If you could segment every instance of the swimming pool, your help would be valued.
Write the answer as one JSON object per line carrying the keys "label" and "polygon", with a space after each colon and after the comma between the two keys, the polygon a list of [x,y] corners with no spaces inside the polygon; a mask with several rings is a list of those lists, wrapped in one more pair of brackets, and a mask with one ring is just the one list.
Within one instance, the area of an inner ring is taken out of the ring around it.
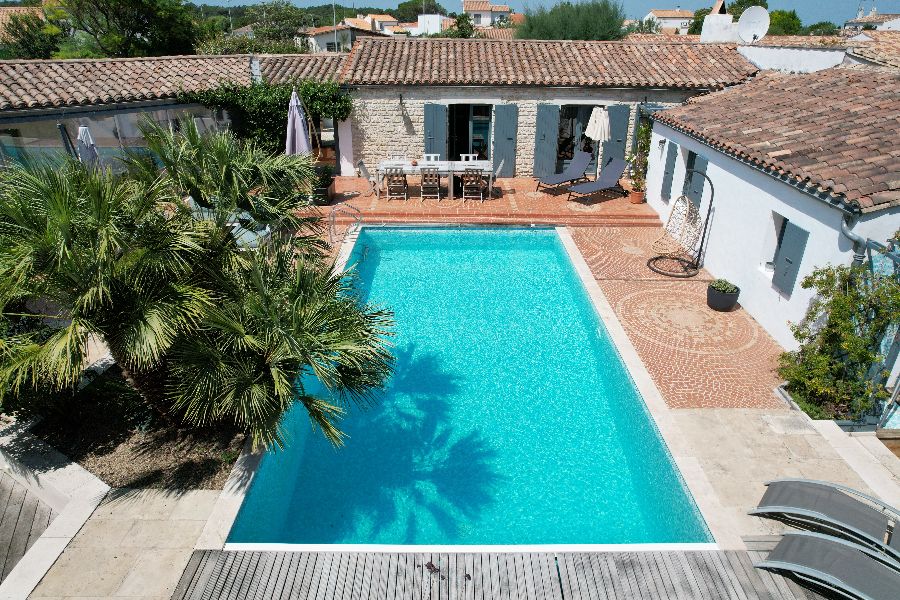
{"label": "swimming pool", "polygon": [[291,438],[286,451],[265,454],[229,535],[228,543],[463,545],[705,543],[712,540],[605,328],[599,320],[554,228],[371,228],[361,230],[349,261],[358,267],[360,293],[367,300],[394,310],[396,371],[379,405],[365,411],[352,410],[341,426],[351,437],[339,451],[311,429],[302,406],[285,416]]}

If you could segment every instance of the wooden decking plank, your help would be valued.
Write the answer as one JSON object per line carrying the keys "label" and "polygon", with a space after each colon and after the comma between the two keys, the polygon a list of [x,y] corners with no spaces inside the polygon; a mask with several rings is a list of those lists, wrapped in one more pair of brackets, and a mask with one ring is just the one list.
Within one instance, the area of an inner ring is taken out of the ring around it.
{"label": "wooden decking plank", "polygon": [[782,600],[782,597],[777,587],[771,579],[765,576],[766,573],[754,567],[750,552],[738,552],[737,557],[744,566],[745,570],[750,574],[751,580],[755,577],[758,581],[761,588],[765,590],[769,599],[774,600]]}
{"label": "wooden decking plank", "polygon": [[[795,596],[792,590],[788,587],[786,579],[779,575],[763,570],[757,569],[761,578],[767,579],[775,588],[777,591],[778,597],[784,600],[794,600]],[[756,554],[761,557],[756,560],[760,560],[768,554],[767,552],[761,552]]]}
{"label": "wooden decking plank", "polygon": [[341,564],[343,553],[337,552],[331,553],[331,560],[327,573],[323,572],[320,576],[320,580],[316,592],[315,598],[318,600],[331,600],[330,595],[333,594],[335,584]]}
{"label": "wooden decking plank", "polygon": [[415,555],[410,553],[401,553],[398,560],[398,590],[395,596],[396,600],[413,600],[415,594],[414,587]]}
{"label": "wooden decking plank", "polygon": [[315,561],[315,554],[311,553],[295,552],[286,552],[278,579],[272,587],[271,598],[281,600],[289,600],[292,596],[293,589],[296,585],[298,596],[299,594],[300,581],[297,581],[299,570],[302,579],[303,569],[312,568],[311,562]]}
{"label": "wooden decking plank", "polygon": [[516,583],[517,597],[521,600],[532,600],[532,596],[529,595],[525,574],[523,556],[521,553],[515,553],[511,555],[516,576]]}
{"label": "wooden decking plank", "polygon": [[494,555],[496,561],[498,578],[497,579],[499,587],[499,596],[500,600],[511,600],[511,589],[506,554],[498,554],[500,553]]}
{"label": "wooden decking plank", "polygon": [[174,600],[181,600],[187,598],[190,590],[200,578],[198,576],[198,570],[208,561],[208,555],[207,551],[193,551],[191,556],[171,597]]}
{"label": "wooden decking plank", "polygon": [[701,552],[693,553],[695,563],[706,580],[709,587],[715,590],[715,598],[719,598],[731,600],[737,600],[729,583],[720,571],[716,563],[715,552],[707,551]]}
{"label": "wooden decking plank", "polygon": [[254,571],[250,575],[249,579],[245,584],[245,588],[240,597],[243,600],[253,598],[257,593],[261,583],[265,581],[271,574],[271,565],[273,552],[260,552]]}
{"label": "wooden decking plank", "polygon": [[[581,559],[582,555],[578,553],[571,553],[567,555],[568,570],[570,574],[570,579],[573,575],[575,577],[570,583],[573,593],[573,598],[580,600],[593,600],[591,587],[588,583],[585,576],[584,567]],[[562,562],[558,560],[557,562],[561,577],[562,575]],[[563,591],[565,596],[565,587]]]}
{"label": "wooden decking plank", "polygon": [[227,597],[236,600],[244,600],[247,595],[247,591],[251,583],[262,558],[261,552],[250,552],[249,561],[244,567],[239,580],[235,579],[235,582]]}
{"label": "wooden decking plank", "polygon": [[211,598],[222,599],[228,598],[233,588],[237,585],[239,585],[243,575],[246,571],[246,567],[252,559],[253,552],[241,552],[230,561],[226,563],[227,567],[217,582],[218,589],[215,595],[211,595]]}
{"label": "wooden decking plank", "polygon": [[369,574],[369,583],[368,592],[364,589],[362,598],[369,599],[382,600],[385,596],[383,576],[384,566],[383,561],[384,553],[373,553],[372,558],[371,571]]}
{"label": "wooden decking plank", "polygon": [[647,558],[656,573],[658,588],[664,598],[678,598],[680,592],[675,583],[668,572],[668,568],[664,560],[664,552],[649,552]]}
{"label": "wooden decking plank", "polygon": [[389,562],[385,571],[386,583],[386,593],[384,597],[387,600],[391,600],[396,599],[397,581],[397,567],[399,556],[393,552],[389,557]]}
{"label": "wooden decking plank", "polygon": [[645,596],[645,592],[640,584],[635,568],[633,556],[629,553],[616,553],[614,556],[617,570],[620,575],[628,585],[632,597],[637,598],[641,598]]}
{"label": "wooden decking plank", "polygon": [[[13,535],[16,528],[27,491],[22,485],[15,484],[11,492],[0,522],[0,573],[5,573],[7,559],[10,558],[10,553],[13,543]],[[14,562],[19,559],[15,557]]]}
{"label": "wooden decking plank", "polygon": [[592,553],[587,558],[591,567],[591,571],[595,584],[596,588],[599,592],[598,597],[604,600],[614,600],[622,596],[617,584],[613,582],[610,576],[609,569],[604,556],[598,553]]}
{"label": "wooden decking plank", "polygon": [[[324,592],[328,575],[336,554],[329,552],[322,553],[315,553],[316,559],[312,569],[307,567],[302,578],[301,587],[297,590],[300,595],[295,597],[299,600],[314,599],[320,599]],[[293,589],[292,588],[290,599],[295,598]]]}
{"label": "wooden decking plank", "polygon": [[548,589],[544,590],[544,581],[542,572],[541,555],[537,553],[532,553],[527,555],[527,559],[529,560],[535,589],[535,597],[539,600],[549,600],[552,596],[552,591]]}
{"label": "wooden decking plank", "polygon": [[714,598],[713,594],[709,589],[699,572],[695,572],[688,558],[689,553],[683,552],[677,552],[671,555],[674,564],[679,567],[686,577],[691,583],[693,588],[696,590],[698,598]]}
{"label": "wooden decking plank", "polygon": [[355,563],[356,553],[342,553],[336,580],[333,589],[328,591],[331,592],[325,596],[331,600],[342,600],[345,594],[344,586],[347,585],[347,581],[350,570]]}
{"label": "wooden decking plank", "polygon": [[487,553],[482,556],[486,561],[485,567],[486,569],[486,577],[484,586],[485,594],[485,599],[489,598],[492,600],[502,600],[502,597],[499,580],[499,567],[497,553]]}
{"label": "wooden decking plank", "polygon": [[729,560],[722,551],[716,551],[711,554],[715,564],[726,583],[730,585],[733,593],[733,597],[739,600],[752,600],[747,591],[744,587],[738,575],[731,565]]}
{"label": "wooden decking plank", "polygon": [[647,597],[655,599],[658,598],[665,598],[664,590],[658,581],[652,565],[647,560],[647,552],[637,552],[633,553],[636,575],[646,591]]}
{"label": "wooden decking plank", "polygon": [[471,577],[472,575],[474,593],[473,596],[475,600],[488,600],[489,596],[484,594],[484,575],[481,554],[476,553],[471,556],[473,560]]}
{"label": "wooden decking plank", "polygon": [[28,540],[31,532],[36,511],[40,501],[37,496],[29,491],[26,491],[18,518],[13,532],[7,560],[2,572],[0,579],[5,579],[13,568],[25,554],[28,546]]}
{"label": "wooden decking plank", "polygon": [[578,555],[578,561],[577,565],[580,576],[591,600],[606,600],[606,594],[603,588],[603,580],[599,573],[595,572],[595,566],[591,560],[591,553],[582,553]]}
{"label": "wooden decking plank", "polygon": [[722,554],[723,560],[732,570],[749,600],[769,600],[765,597],[768,595],[764,590],[760,584],[752,579],[751,575],[745,569],[738,556],[739,553],[734,551],[724,551]]}
{"label": "wooden decking plank", "polygon": [[53,516],[53,510],[46,504],[39,501],[32,525],[26,547],[30,549],[33,544],[43,533],[49,525]]}
{"label": "wooden decking plank", "polygon": [[274,597],[274,589],[278,582],[284,575],[282,570],[289,559],[288,553],[284,552],[271,552],[268,569],[266,576],[256,588],[255,593],[254,600],[268,600]]}
{"label": "wooden decking plank", "polygon": [[347,588],[347,592],[343,597],[347,599],[354,600],[361,597],[361,591],[363,584],[363,580],[366,575],[367,562],[373,553],[359,553],[356,558],[355,566],[352,571],[352,576],[349,580]]}
{"label": "wooden decking plank", "polygon": [[558,570],[558,575],[563,596],[568,600],[582,600],[581,589],[575,569],[575,555],[570,553],[561,553],[556,556],[556,562]]}
{"label": "wooden decking plank", "polygon": [[221,591],[227,583],[229,574],[234,564],[244,560],[243,553],[235,552],[221,552],[217,562],[213,579],[212,577],[203,590],[202,600],[212,600],[221,597]]}
{"label": "wooden decking plank", "polygon": [[505,565],[505,573],[507,589],[507,593],[504,597],[509,600],[517,600],[520,598],[518,590],[518,582],[519,582],[514,553],[507,553],[500,555]]}
{"label": "wooden decking plank", "polygon": [[541,570],[545,593],[549,591],[550,595],[548,597],[554,600],[563,600],[562,591],[560,584],[559,574],[554,555],[546,554],[541,554]]}

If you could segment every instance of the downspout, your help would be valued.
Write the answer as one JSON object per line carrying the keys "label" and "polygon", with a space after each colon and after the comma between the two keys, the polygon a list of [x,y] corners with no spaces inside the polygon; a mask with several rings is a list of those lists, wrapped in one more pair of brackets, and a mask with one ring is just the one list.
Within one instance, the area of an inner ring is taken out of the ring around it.
{"label": "downspout", "polygon": [[850,215],[845,215],[842,219],[840,229],[842,234],[853,242],[853,252],[854,252],[852,266],[858,266],[862,265],[865,259],[865,249],[867,244],[867,240],[851,230],[856,225],[857,217]]}

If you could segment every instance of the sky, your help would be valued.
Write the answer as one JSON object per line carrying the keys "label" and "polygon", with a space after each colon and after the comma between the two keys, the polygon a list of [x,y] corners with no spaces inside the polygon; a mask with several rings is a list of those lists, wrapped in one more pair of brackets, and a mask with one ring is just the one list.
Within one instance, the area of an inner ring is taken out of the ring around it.
{"label": "sky", "polygon": [[[840,24],[856,15],[859,4],[858,0],[768,0],[769,9],[796,10],[805,25],[820,21],[830,21]],[[653,8],[665,9],[679,7],[687,9],[696,9],[711,6],[713,2],[706,0],[621,0],[628,17],[643,17]],[[541,5],[550,7],[556,2],[549,0],[493,0],[496,4],[507,3],[517,12],[523,12],[527,7],[535,8]],[[875,4],[879,13],[900,13],[900,0],[879,0]],[[396,7],[400,0],[356,0],[356,6]],[[222,5],[254,4],[262,0],[194,0],[195,3],[204,3]],[[438,0],[448,11],[455,12],[461,10],[461,0]],[[326,0],[290,0],[299,7],[325,4]],[[871,9],[872,0],[867,0],[863,3],[866,13]],[[342,0],[339,4],[352,5],[352,0]]]}

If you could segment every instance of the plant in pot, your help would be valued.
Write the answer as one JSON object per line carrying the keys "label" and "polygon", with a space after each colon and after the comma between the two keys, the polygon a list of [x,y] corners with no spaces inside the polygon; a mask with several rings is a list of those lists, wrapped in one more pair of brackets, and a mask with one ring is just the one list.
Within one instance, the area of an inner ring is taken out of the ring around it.
{"label": "plant in pot", "polygon": [[636,142],[634,152],[629,154],[627,158],[631,166],[631,190],[629,193],[629,201],[635,204],[639,204],[645,202],[646,178],[651,137],[651,127],[649,123],[642,123],[638,128],[636,135]]}
{"label": "plant in pot", "polygon": [[736,285],[724,279],[717,279],[710,283],[707,289],[707,305],[714,310],[721,311],[730,311],[736,306],[740,290]]}
{"label": "plant in pot", "polygon": [[330,202],[332,191],[332,186],[334,182],[334,168],[329,165],[320,165],[315,167],[316,175],[316,181],[312,196],[312,201],[318,205],[326,205]]}

